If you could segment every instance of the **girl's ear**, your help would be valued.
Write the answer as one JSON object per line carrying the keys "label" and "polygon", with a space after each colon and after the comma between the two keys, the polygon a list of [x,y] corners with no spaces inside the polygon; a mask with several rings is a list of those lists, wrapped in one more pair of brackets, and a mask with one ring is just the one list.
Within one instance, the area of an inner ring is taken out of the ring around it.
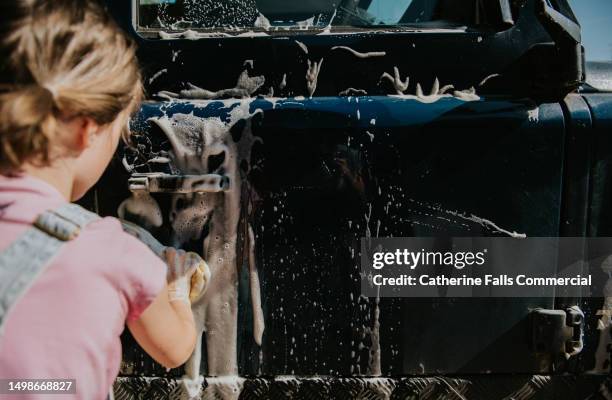
{"label": "girl's ear", "polygon": [[76,134],[74,137],[73,148],[76,152],[80,153],[89,147],[96,139],[96,135],[99,129],[99,125],[94,122],[91,118],[83,117],[77,117],[70,123],[73,127],[74,131]]}

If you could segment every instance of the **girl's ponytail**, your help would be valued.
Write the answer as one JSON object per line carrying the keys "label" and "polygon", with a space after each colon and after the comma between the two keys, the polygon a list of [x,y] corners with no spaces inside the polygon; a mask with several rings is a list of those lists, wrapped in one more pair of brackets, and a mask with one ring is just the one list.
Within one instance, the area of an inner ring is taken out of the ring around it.
{"label": "girl's ponytail", "polygon": [[40,161],[44,163],[48,162],[48,154],[49,142],[53,134],[55,123],[55,103],[53,93],[46,88],[36,85],[30,85],[0,94],[0,141],[1,145],[0,160],[0,170],[5,171],[15,170],[26,161],[30,160],[31,156],[37,154],[41,157]]}

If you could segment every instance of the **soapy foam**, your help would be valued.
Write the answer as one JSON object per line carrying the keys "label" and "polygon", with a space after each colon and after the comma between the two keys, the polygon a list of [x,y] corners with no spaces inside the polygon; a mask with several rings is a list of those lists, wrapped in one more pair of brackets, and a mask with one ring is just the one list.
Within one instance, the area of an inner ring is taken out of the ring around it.
{"label": "soapy foam", "polygon": [[491,79],[501,76],[500,74],[496,73],[494,74],[492,74],[486,77],[480,82],[478,86],[481,87],[483,86]]}
{"label": "soapy foam", "polygon": [[339,96],[343,97],[350,96],[365,96],[368,94],[366,90],[353,88],[351,87],[339,93]]}
{"label": "soapy foam", "polygon": [[528,120],[531,122],[539,122],[539,107],[536,106],[534,109],[528,110]]}
{"label": "soapy foam", "polygon": [[394,75],[392,76],[386,72],[381,76],[381,80],[388,79],[393,84],[397,94],[402,96],[408,88],[410,79],[407,76],[405,80],[402,80],[398,67],[394,67]]}
{"label": "soapy foam", "polygon": [[323,29],[323,31],[318,34],[330,34],[331,32],[333,22],[335,19],[337,15],[337,9],[334,9],[334,11],[329,21],[327,26]]}
{"label": "soapy foam", "polygon": [[181,52],[181,50],[178,50],[174,51],[173,49],[172,54],[172,62],[176,62],[177,59]]}
{"label": "soapy foam", "polygon": [[[396,95],[391,96],[407,99],[413,99],[427,104],[436,102],[442,98],[449,97],[453,97],[467,102],[470,101],[477,101],[481,99],[476,93],[475,88],[472,87],[466,90],[455,90],[454,85],[447,85],[440,87],[441,86],[438,78],[436,77],[429,94],[424,94],[421,84],[417,83],[414,95],[406,94],[405,93],[408,89],[410,80],[408,76],[403,81],[398,67],[394,67],[394,74],[392,75],[386,72],[382,74],[381,79],[390,81],[395,89]],[[446,94],[452,90],[452,95]]]}
{"label": "soapy foam", "polygon": [[255,249],[255,236],[252,227],[248,225],[248,237],[249,259],[249,274],[251,293],[251,300],[254,323],[254,340],[260,347],[262,344],[262,339],[265,326],[263,313],[261,305],[261,290],[258,272],[256,264]]}
{"label": "soapy foam", "polygon": [[382,57],[386,56],[386,52],[382,51],[370,52],[362,53],[364,52],[359,52],[349,47],[345,46],[335,46],[330,50],[335,50],[340,49],[345,50],[351,53],[355,56],[362,59],[376,57]]}
{"label": "soapy foam", "polygon": [[188,83],[188,89],[182,90],[177,94],[169,91],[162,91],[158,93],[158,96],[168,98],[195,99],[208,100],[231,97],[232,98],[249,98],[265,84],[265,76],[257,76],[253,77],[249,76],[248,70],[244,70],[239,76],[235,87],[227,89],[223,89],[216,91],[212,91],[204,89],[190,83]]}
{"label": "soapy foam", "polygon": [[296,22],[296,26],[301,30],[307,30],[314,26],[314,22],[315,16],[312,16],[312,17],[305,20]]}
{"label": "soapy foam", "polygon": [[319,62],[313,62],[310,60],[307,61],[308,65],[306,76],[307,87],[308,93],[310,98],[312,98],[317,88],[318,82],[318,78],[321,68],[322,64],[324,60],[322,57]]}
{"label": "soapy foam", "polygon": [[295,43],[303,50],[305,54],[309,54],[309,51],[307,46],[303,43],[297,40],[295,40]]}
{"label": "soapy foam", "polygon": [[260,12],[254,24],[255,27],[260,28],[266,30],[270,29],[271,25],[269,19],[262,14]]}
{"label": "soapy foam", "polygon": [[[408,201],[436,212],[440,212],[449,216],[458,218],[458,219],[475,223],[496,232],[501,233],[514,238],[522,239],[528,236],[524,233],[519,233],[501,228],[493,222],[487,219],[463,212],[460,212],[456,210],[447,210],[438,205],[434,205],[424,202],[409,198]],[[439,219],[447,220],[446,218],[438,216]]]}
{"label": "soapy foam", "polygon": [[[167,136],[172,146],[172,161],[177,169],[186,174],[222,173],[230,179],[229,191],[218,193],[198,193],[173,195],[170,210],[170,221],[173,233],[173,244],[178,247],[190,240],[198,238],[206,223],[210,223],[210,231],[204,242],[204,256],[213,274],[207,292],[192,307],[199,337],[195,352],[187,363],[184,381],[185,395],[193,397],[193,391],[201,380],[200,374],[202,335],[205,331],[208,359],[208,374],[214,376],[237,375],[237,309],[238,259],[237,254],[239,243],[238,227],[242,210],[241,203],[241,194],[245,184],[239,167],[244,162],[249,163],[251,147],[259,140],[251,135],[249,122],[238,143],[232,139],[230,129],[238,120],[251,118],[253,114],[249,113],[249,102],[242,102],[230,112],[229,121],[225,122],[218,118],[200,118],[190,114],[176,114],[171,117],[152,118]],[[254,236],[251,227],[245,241],[249,251],[249,266],[251,293],[253,306],[255,341],[260,344],[264,329],[263,314],[261,310],[261,295],[254,254]],[[240,391],[226,390],[225,385],[213,390],[214,395],[226,399],[237,399]],[[224,162],[214,171],[209,170],[209,158],[224,154]]]}
{"label": "soapy foam", "polygon": [[132,196],[122,202],[118,208],[117,214],[121,219],[130,220],[147,229],[155,228],[161,226],[163,222],[162,212],[158,204],[155,199],[145,192],[133,192]]}
{"label": "soapy foam", "polygon": [[[373,311],[374,315],[374,319],[372,326],[364,328],[364,335],[367,334],[370,338],[370,346],[368,354],[368,376],[378,376],[382,375],[381,368],[380,331],[380,311],[379,302],[380,304],[379,288],[378,288]],[[370,225],[372,214],[372,204],[368,203],[368,213],[364,215],[365,221],[365,238],[370,240],[372,236]],[[377,221],[377,227],[376,238],[379,235],[380,221]],[[368,240],[367,248],[371,249],[371,242]],[[367,304],[369,304],[369,298],[364,298]],[[364,346],[362,341],[359,346]]]}
{"label": "soapy foam", "polygon": [[168,72],[168,70],[166,69],[162,69],[153,75],[148,81],[149,85],[150,84],[158,78],[163,74]]}

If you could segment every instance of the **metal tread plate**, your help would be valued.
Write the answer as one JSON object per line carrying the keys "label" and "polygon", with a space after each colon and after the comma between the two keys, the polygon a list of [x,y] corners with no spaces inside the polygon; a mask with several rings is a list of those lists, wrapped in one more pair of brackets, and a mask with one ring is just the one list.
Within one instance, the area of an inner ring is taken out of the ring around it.
{"label": "metal tread plate", "polygon": [[[396,378],[376,377],[371,378],[307,377],[282,376],[273,378],[243,378],[239,377],[221,378],[206,378],[203,384],[202,399],[236,399],[240,400],[259,399],[281,400],[286,399],[311,400],[320,399],[361,399],[366,400],[433,399],[451,400],[464,399],[505,399],[509,400],[546,399],[607,399],[612,398],[609,393],[611,385],[609,377],[597,375],[471,375],[458,377],[442,376]],[[181,380],[157,377],[120,377],[115,381],[114,390],[116,400],[165,399],[180,399],[182,391]]]}

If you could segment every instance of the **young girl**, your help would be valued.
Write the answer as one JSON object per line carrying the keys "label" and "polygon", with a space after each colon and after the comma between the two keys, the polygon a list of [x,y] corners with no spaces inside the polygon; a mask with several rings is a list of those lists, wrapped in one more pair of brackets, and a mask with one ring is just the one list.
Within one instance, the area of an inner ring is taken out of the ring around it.
{"label": "young girl", "polygon": [[[112,218],[99,218],[67,203],[79,199],[99,178],[114,154],[131,112],[138,106],[142,90],[134,46],[98,4],[82,0],[21,0],[13,2],[7,34],[2,51],[9,56],[0,60],[2,79],[11,83],[3,86],[0,99],[0,379],[75,379],[76,394],[69,398],[104,399],[118,372],[121,355],[120,335],[126,324],[138,343],[157,361],[167,367],[177,367],[186,361],[194,347],[196,334],[189,299],[190,284],[194,268],[183,251],[165,251],[167,266],[142,243],[124,232],[119,221]],[[49,396],[14,392],[12,398],[45,398]]]}

